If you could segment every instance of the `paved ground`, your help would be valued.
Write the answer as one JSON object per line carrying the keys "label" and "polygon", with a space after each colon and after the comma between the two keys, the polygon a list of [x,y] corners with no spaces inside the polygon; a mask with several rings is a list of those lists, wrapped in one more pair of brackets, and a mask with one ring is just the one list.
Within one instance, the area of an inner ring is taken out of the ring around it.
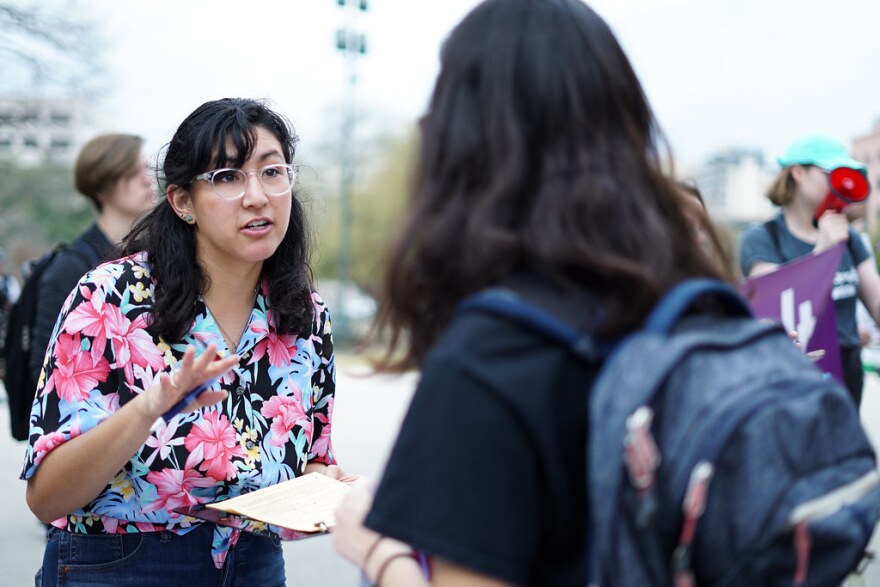
{"label": "paved ground", "polygon": [[[379,475],[400,421],[407,406],[415,380],[414,376],[390,377],[362,376],[356,367],[340,368],[334,428],[334,443],[341,465],[348,470],[374,477]],[[8,414],[5,403],[0,400],[0,499],[5,511],[4,530],[0,535],[0,587],[21,587],[33,584],[33,576],[41,560],[43,539],[41,528],[28,510],[24,498],[24,482],[18,480],[23,444],[12,441],[8,433]],[[284,549],[287,566],[287,580],[289,586],[355,587],[359,577],[353,568],[334,554],[328,536],[285,544]],[[871,373],[867,378],[863,408],[863,420],[876,445],[880,446],[880,376]],[[880,563],[875,563],[864,578],[864,585],[880,587]],[[874,551],[880,550],[880,531],[874,541]]]}

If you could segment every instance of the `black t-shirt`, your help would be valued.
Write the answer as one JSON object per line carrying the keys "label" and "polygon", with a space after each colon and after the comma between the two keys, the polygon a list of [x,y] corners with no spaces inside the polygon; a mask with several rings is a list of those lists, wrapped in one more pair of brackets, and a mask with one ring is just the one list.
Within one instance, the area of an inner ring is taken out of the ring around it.
{"label": "black t-shirt", "polygon": [[431,352],[366,522],[369,527],[460,566],[519,585],[583,585],[586,581],[585,558],[587,518],[586,470],[587,400],[596,370],[571,356],[565,348],[521,326],[493,316],[470,313],[457,318]]}

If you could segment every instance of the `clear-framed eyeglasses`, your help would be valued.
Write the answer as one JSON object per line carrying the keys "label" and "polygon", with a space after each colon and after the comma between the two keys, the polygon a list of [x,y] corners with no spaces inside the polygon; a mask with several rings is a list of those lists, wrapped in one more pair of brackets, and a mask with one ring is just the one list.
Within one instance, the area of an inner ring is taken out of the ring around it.
{"label": "clear-framed eyeglasses", "polygon": [[280,196],[290,193],[296,177],[296,168],[288,164],[272,164],[257,170],[246,172],[240,169],[230,168],[223,168],[205,172],[196,176],[193,180],[201,180],[209,182],[215,194],[222,199],[233,200],[239,198],[245,194],[248,175],[257,174],[265,194],[272,196]]}

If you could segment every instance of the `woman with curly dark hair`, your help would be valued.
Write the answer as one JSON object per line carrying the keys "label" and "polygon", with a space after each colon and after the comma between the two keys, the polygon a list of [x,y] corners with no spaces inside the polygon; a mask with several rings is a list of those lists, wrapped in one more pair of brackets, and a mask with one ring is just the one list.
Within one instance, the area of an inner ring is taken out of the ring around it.
{"label": "woman with curly dark hair", "polygon": [[[294,193],[296,136],[287,120],[257,100],[225,99],[204,103],[184,120],[168,145],[161,171],[165,198],[124,240],[125,257],[102,265],[85,276],[66,303],[52,339],[31,416],[30,441],[22,477],[28,480],[28,504],[40,519],[52,525],[41,571],[42,585],[153,585],[158,584],[219,585],[232,580],[255,585],[284,585],[284,563],[279,542],[286,532],[273,526],[242,522],[238,527],[218,526],[184,515],[187,507],[228,498],[315,471],[339,477],[329,440],[336,376],[328,310],[313,288],[309,263],[309,234],[302,205]],[[188,391],[205,382],[210,387],[185,406],[177,405]]]}
{"label": "woman with curly dark hair", "polygon": [[386,269],[379,316],[391,346],[382,367],[392,369],[421,368],[420,382],[371,508],[369,494],[353,491],[338,513],[337,548],[382,587],[421,584],[417,565],[408,556],[410,544],[431,556],[435,585],[584,585],[587,531],[585,455],[587,400],[597,366],[570,359],[567,349],[518,324],[485,314],[455,312],[462,299],[483,289],[501,284],[600,334],[619,336],[639,327],[657,299],[679,282],[696,276],[733,280],[733,270],[716,233],[706,226],[707,246],[696,246],[684,196],[663,164],[663,142],[638,78],[607,24],[580,0],[485,0],[454,29],[442,48],[440,73],[421,130],[421,146],[409,212]]}

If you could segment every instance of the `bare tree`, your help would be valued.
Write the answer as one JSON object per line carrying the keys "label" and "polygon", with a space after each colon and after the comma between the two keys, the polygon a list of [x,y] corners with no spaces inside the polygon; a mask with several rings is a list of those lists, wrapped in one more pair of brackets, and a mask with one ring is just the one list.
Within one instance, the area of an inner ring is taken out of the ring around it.
{"label": "bare tree", "polygon": [[66,93],[89,94],[97,87],[102,69],[99,58],[101,42],[97,33],[97,26],[85,16],[83,11],[74,0],[62,2],[41,0],[26,3],[7,0],[0,0],[0,61],[4,64],[0,71],[0,91],[62,90]]}

